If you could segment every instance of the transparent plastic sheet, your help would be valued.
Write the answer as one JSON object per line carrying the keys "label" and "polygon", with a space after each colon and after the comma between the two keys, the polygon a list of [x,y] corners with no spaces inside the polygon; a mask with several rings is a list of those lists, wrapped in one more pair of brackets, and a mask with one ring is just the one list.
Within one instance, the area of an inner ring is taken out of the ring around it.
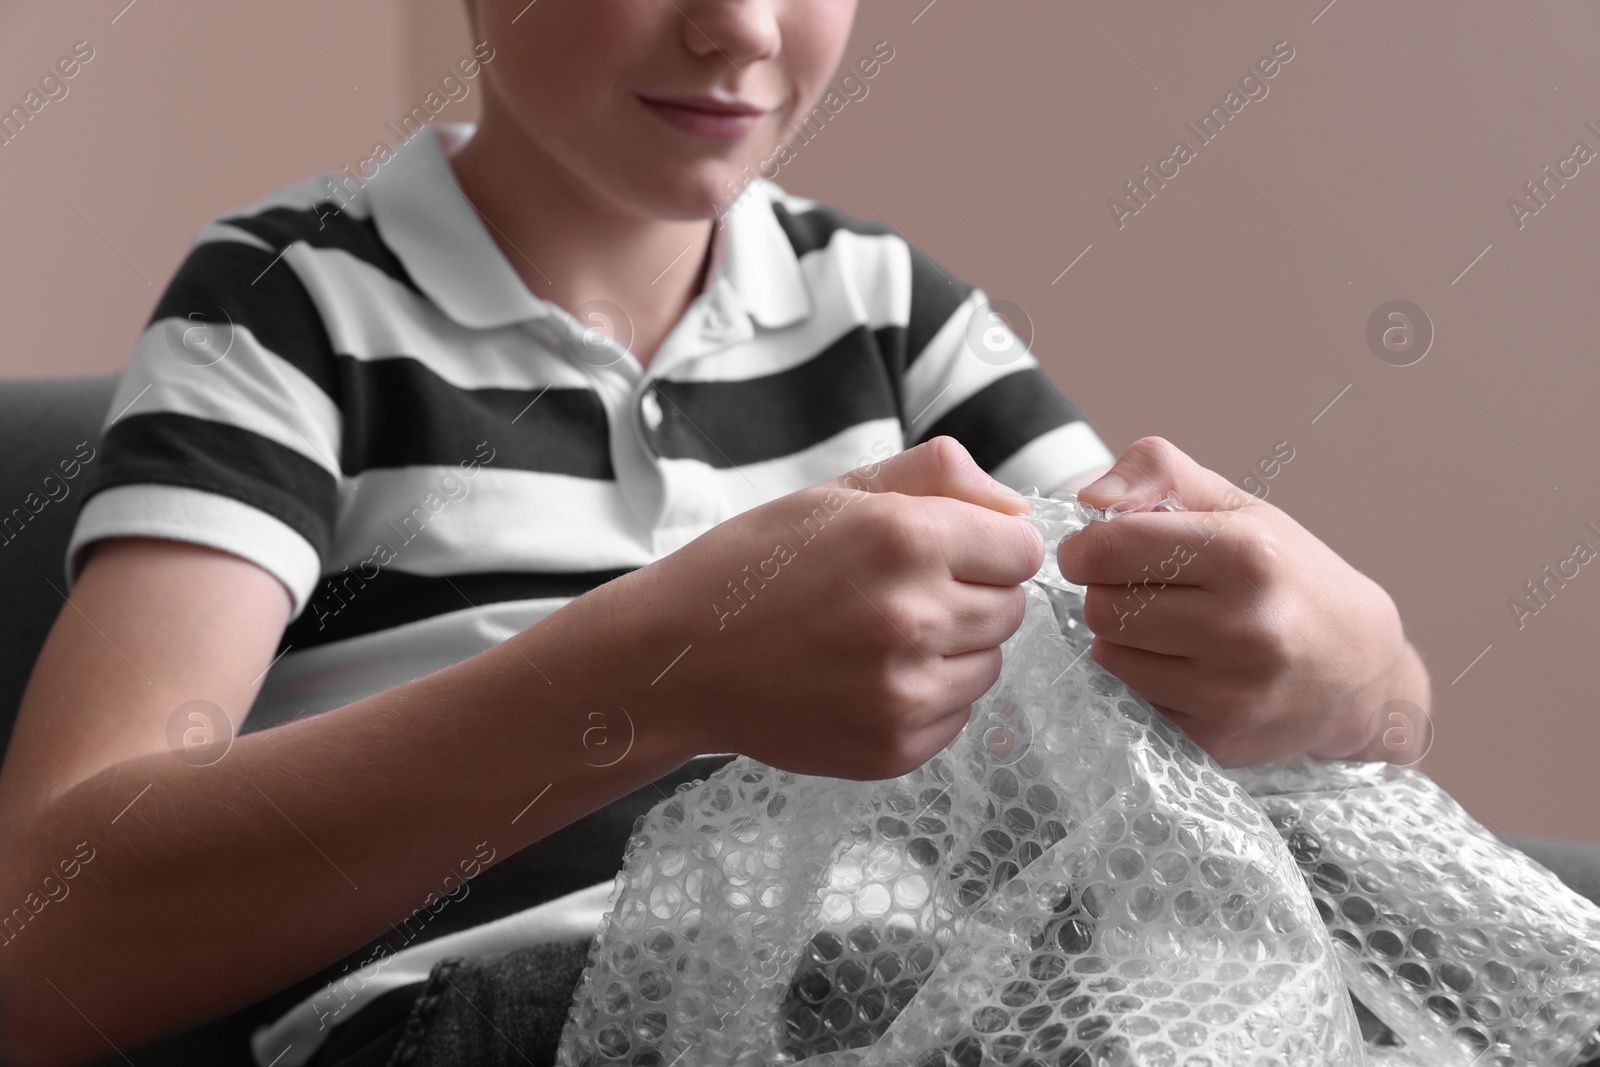
{"label": "transparent plastic sheet", "polygon": [[[957,740],[921,767],[894,780],[862,782],[790,774],[742,757],[658,805],[637,824],[562,1036],[557,1062],[565,1067],[790,1064],[812,1067],[1181,1065],[1574,1064],[1595,1052],[1600,1016],[1600,911],[1531,860],[1496,840],[1421,773],[1385,765],[1303,760],[1225,772],[1149,704],[1088,658],[1081,588],[1061,578],[1053,550],[1061,537],[1120,513],[1026,491],[1050,551],[1027,589],[1027,618],[1003,647],[1004,669]],[[1173,494],[1153,507],[1182,510]]]}

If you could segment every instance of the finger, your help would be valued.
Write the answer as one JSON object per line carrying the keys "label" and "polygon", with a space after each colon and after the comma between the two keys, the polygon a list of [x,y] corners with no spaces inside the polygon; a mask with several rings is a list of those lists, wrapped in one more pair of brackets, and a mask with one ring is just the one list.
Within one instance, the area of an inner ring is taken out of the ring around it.
{"label": "finger", "polygon": [[1221,475],[1204,467],[1163,437],[1151,436],[1134,441],[1104,476],[1078,493],[1080,499],[1102,509],[1118,503],[1134,506],[1159,501],[1171,490],[1186,509],[1198,511],[1224,510],[1239,507],[1249,496]]}
{"label": "finger", "polygon": [[996,648],[1015,633],[1025,616],[1027,597],[1021,586],[984,585],[957,583],[946,601],[949,616],[947,636],[940,643],[940,652],[947,656],[959,656],[966,653]]}
{"label": "finger", "polygon": [[954,500],[932,498],[920,502],[931,536],[937,537],[951,577],[958,581],[999,586],[1014,586],[1034,576],[1043,562],[1046,548],[1041,531],[1031,520]]}
{"label": "finger", "polygon": [[1168,656],[1106,642],[1096,638],[1088,656],[1127,684],[1131,689],[1167,717],[1216,759],[1220,752],[1266,751],[1272,747],[1270,733],[1261,729],[1266,723],[1261,714],[1229,696],[1224,682],[1206,671],[1200,663],[1190,658]]}
{"label": "finger", "polygon": [[1271,553],[1270,539],[1256,509],[1272,507],[1258,500],[1237,510],[1213,512],[1143,512],[1120,515],[1108,522],[1094,522],[1059,543],[1057,561],[1064,578],[1076,584],[1136,584],[1201,586],[1216,589],[1244,583],[1245,577],[1258,583],[1264,578],[1263,555]]}
{"label": "finger", "polygon": [[1171,656],[1194,657],[1214,649],[1218,643],[1226,644],[1228,622],[1219,623],[1221,600],[1215,593],[1205,589],[1175,585],[1137,585],[1131,590],[1125,585],[1090,584],[1085,591],[1083,611],[1085,623],[1096,636],[1110,643]]}
{"label": "finger", "polygon": [[970,720],[974,705],[970,702],[924,725],[901,745],[902,757],[882,769],[882,778],[897,777],[916,769],[951,744]]}
{"label": "finger", "polygon": [[942,657],[938,666],[938,675],[944,682],[936,699],[931,701],[925,722],[932,723],[945,719],[954,714],[967,715],[971,705],[985,694],[999,677],[1002,669],[1002,656],[998,648],[991,647]]}
{"label": "finger", "polygon": [[1195,660],[1186,657],[1174,656],[1112,643],[1097,636],[1090,648],[1089,658],[1120,679],[1141,697],[1151,704],[1171,711],[1180,717],[1194,713],[1195,701],[1200,672]]}
{"label": "finger", "polygon": [[821,484],[853,492],[898,493],[916,496],[947,496],[988,509],[1016,515],[1026,514],[1029,509],[1028,501],[1021,494],[997,481],[982,469],[958,440],[947,435],[940,435],[880,462],[866,465]]}

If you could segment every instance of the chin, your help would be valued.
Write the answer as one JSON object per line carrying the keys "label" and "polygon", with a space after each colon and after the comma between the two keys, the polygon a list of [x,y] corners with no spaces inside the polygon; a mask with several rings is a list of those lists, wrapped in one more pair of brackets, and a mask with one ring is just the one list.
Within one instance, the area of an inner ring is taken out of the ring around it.
{"label": "chin", "polygon": [[[642,212],[654,218],[681,221],[716,218],[726,209],[731,199],[728,193],[729,183],[735,188],[739,187],[740,174],[739,167],[720,161],[716,166],[704,166],[672,172],[664,166],[654,171],[655,180],[629,189],[629,199]],[[648,169],[642,169],[641,174],[653,173]]]}

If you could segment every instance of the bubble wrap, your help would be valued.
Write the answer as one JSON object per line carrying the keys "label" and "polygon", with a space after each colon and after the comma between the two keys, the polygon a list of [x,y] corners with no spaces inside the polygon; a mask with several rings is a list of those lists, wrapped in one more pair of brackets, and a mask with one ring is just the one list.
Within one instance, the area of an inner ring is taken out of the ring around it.
{"label": "bubble wrap", "polygon": [[918,769],[895,779],[865,782],[796,775],[741,757],[658,805],[637,824],[562,1036],[557,1062],[564,1067],[793,1064],[828,1067],[1015,1065],[1019,1067],[1572,1064],[1600,1049],[1600,910],[1476,824],[1424,775],[1388,765],[1302,760],[1226,772],[1126,685],[1089,659],[1081,589],[1061,578],[1053,551],[1060,538],[1118,513],[1026,491],[1049,550],[1027,590],[1027,617],[1003,647],[1003,671],[956,740]]}

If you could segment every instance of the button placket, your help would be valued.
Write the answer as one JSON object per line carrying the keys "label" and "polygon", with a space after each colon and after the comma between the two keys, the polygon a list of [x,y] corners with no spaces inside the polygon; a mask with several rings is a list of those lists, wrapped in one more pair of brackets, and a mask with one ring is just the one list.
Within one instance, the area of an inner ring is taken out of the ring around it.
{"label": "button placket", "polygon": [[653,387],[647,385],[639,401],[639,409],[645,423],[649,430],[653,431],[659,428],[663,420],[663,412]]}

